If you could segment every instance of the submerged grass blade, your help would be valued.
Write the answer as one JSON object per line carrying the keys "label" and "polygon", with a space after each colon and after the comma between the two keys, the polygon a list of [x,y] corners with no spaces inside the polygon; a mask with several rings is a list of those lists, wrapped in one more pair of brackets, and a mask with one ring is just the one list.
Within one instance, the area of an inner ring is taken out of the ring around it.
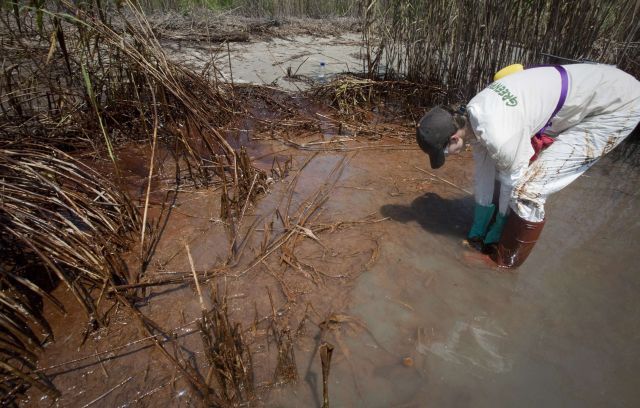
{"label": "submerged grass blade", "polygon": [[110,158],[115,168],[118,172],[118,165],[110,138],[106,128],[105,128],[97,103],[93,89],[92,83],[88,72],[85,64],[82,64],[81,67],[82,74],[87,93],[91,104],[94,109],[99,125],[102,134],[104,138],[105,143]]}

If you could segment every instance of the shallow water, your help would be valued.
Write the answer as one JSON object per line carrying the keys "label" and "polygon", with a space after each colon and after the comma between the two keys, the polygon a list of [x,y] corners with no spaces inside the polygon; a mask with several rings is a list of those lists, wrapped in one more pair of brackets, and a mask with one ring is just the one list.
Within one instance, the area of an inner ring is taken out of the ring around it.
{"label": "shallow water", "polygon": [[[385,407],[390,406],[528,406],[635,406],[640,400],[640,378],[635,374],[640,367],[640,352],[636,344],[640,334],[638,290],[640,283],[636,259],[640,231],[638,191],[639,171],[623,163],[613,163],[605,158],[576,182],[549,200],[546,228],[528,261],[518,271],[502,271],[486,267],[461,246],[462,230],[456,228],[460,212],[470,222],[471,205],[460,194],[444,198],[414,194],[380,206],[381,213],[391,216],[381,248],[381,257],[372,270],[358,279],[348,313],[365,323],[368,331],[343,339],[350,357],[337,359],[331,369],[330,382],[331,403],[337,406]],[[300,406],[321,395],[312,393],[308,384],[302,383],[296,387],[293,400],[287,391],[276,397],[278,406]]]}
{"label": "shallow water", "polygon": [[[638,340],[640,333],[636,250],[640,232],[637,169],[605,158],[572,185],[549,199],[547,225],[529,260],[517,271],[496,270],[481,256],[461,244],[474,211],[471,196],[414,168],[428,169],[425,156],[417,150],[348,152],[350,159],[318,221],[358,220],[370,214],[385,221],[318,235],[322,244],[305,239],[296,250],[299,258],[328,274],[356,279],[328,279],[316,284],[289,268],[285,288],[259,268],[237,279],[217,280],[230,293],[230,316],[248,328],[255,317],[271,313],[266,290],[270,290],[278,309],[285,299],[282,289],[299,294],[285,321],[293,329],[297,328],[306,304],[312,304],[315,311],[295,347],[299,377],[298,384],[273,388],[265,395],[267,406],[321,406],[322,382],[319,357],[315,352],[319,342],[318,323],[330,315],[347,316],[327,330],[324,339],[335,346],[329,384],[331,406],[375,407],[404,406],[635,406],[640,399]],[[102,363],[89,357],[145,336],[123,313],[114,315],[112,324],[82,345],[81,330],[69,330],[69,317],[83,322],[82,313],[72,307],[68,318],[52,318],[55,333],[61,333],[40,360],[41,368],[87,355],[87,360],[48,371],[65,395],[58,405],[85,404],[133,377],[100,401],[107,406],[126,406],[147,393],[143,405],[193,406],[197,399],[182,380],[172,381],[174,371],[146,341],[103,356]],[[217,217],[219,198],[214,192],[199,191],[183,195],[175,204],[149,272],[157,277],[188,269],[183,243],[189,243],[197,271],[215,267],[227,254],[229,240]],[[191,285],[151,287],[140,309],[167,330],[187,324],[199,316],[200,304]],[[345,153],[318,153],[301,174],[293,196],[292,208],[305,203]],[[273,348],[257,333],[251,342],[258,384],[269,384],[275,364]],[[460,187],[471,190],[472,160],[467,152],[461,157],[451,157],[437,175]],[[248,212],[247,225],[275,208],[292,177],[278,184]],[[191,325],[177,331],[183,352],[205,370],[199,337]],[[256,252],[263,233],[257,232],[247,245],[246,255]],[[282,145],[267,143],[249,152],[280,152]],[[291,150],[294,160],[298,169],[312,154]],[[49,405],[46,400],[31,399],[30,405]],[[371,254],[377,248],[380,257],[370,266]],[[205,306],[210,306],[205,287]]]}

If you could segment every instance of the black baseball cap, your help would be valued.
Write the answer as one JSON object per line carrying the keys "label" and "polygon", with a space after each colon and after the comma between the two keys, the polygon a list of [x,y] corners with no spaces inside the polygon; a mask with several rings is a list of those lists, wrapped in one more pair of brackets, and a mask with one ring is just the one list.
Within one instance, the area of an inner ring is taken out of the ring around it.
{"label": "black baseball cap", "polygon": [[436,169],[442,166],[445,161],[445,155],[444,151],[449,143],[450,138],[457,130],[451,113],[440,107],[435,107],[425,114],[419,122],[416,131],[416,136],[417,142],[421,149],[429,156],[431,168]]}

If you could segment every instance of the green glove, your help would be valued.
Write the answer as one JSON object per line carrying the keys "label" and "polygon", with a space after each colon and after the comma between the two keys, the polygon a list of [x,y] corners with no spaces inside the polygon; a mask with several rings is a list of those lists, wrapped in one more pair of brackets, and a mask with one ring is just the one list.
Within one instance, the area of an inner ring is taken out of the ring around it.
{"label": "green glove", "polygon": [[507,217],[508,216],[498,213],[494,222],[489,229],[489,230],[484,238],[484,245],[494,244],[499,241],[506,223]]}
{"label": "green glove", "polygon": [[468,235],[468,239],[480,238],[478,239],[483,239],[487,233],[487,229],[492,218],[494,211],[495,207],[492,203],[488,206],[484,206],[476,204],[474,211],[474,220],[470,231]]}

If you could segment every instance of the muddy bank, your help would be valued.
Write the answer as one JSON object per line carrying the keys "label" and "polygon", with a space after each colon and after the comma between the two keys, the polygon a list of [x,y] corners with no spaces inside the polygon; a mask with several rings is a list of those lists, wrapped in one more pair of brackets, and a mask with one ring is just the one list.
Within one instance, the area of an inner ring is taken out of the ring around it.
{"label": "muddy bank", "polygon": [[244,43],[232,43],[227,46],[211,45],[203,45],[192,42],[163,41],[163,46],[171,60],[182,62],[198,72],[211,63],[215,63],[218,80],[240,84],[251,84],[273,86],[292,91],[307,90],[313,83],[326,82],[337,74],[345,72],[362,72],[362,61],[360,57],[361,38],[360,34],[347,32],[327,37],[318,37],[314,35],[296,35],[291,37],[252,41]]}
{"label": "muddy bank", "polygon": [[150,17],[151,23],[169,58],[185,64],[198,72],[214,64],[215,68],[213,74],[218,81],[271,86],[293,91],[307,90],[314,82],[326,82],[337,74],[347,72],[358,73],[363,71],[363,60],[361,56],[362,34],[359,28],[360,22],[354,18],[336,17],[325,19],[298,18],[278,19],[258,19],[226,14],[215,14],[203,11],[204,15],[161,14]]}

